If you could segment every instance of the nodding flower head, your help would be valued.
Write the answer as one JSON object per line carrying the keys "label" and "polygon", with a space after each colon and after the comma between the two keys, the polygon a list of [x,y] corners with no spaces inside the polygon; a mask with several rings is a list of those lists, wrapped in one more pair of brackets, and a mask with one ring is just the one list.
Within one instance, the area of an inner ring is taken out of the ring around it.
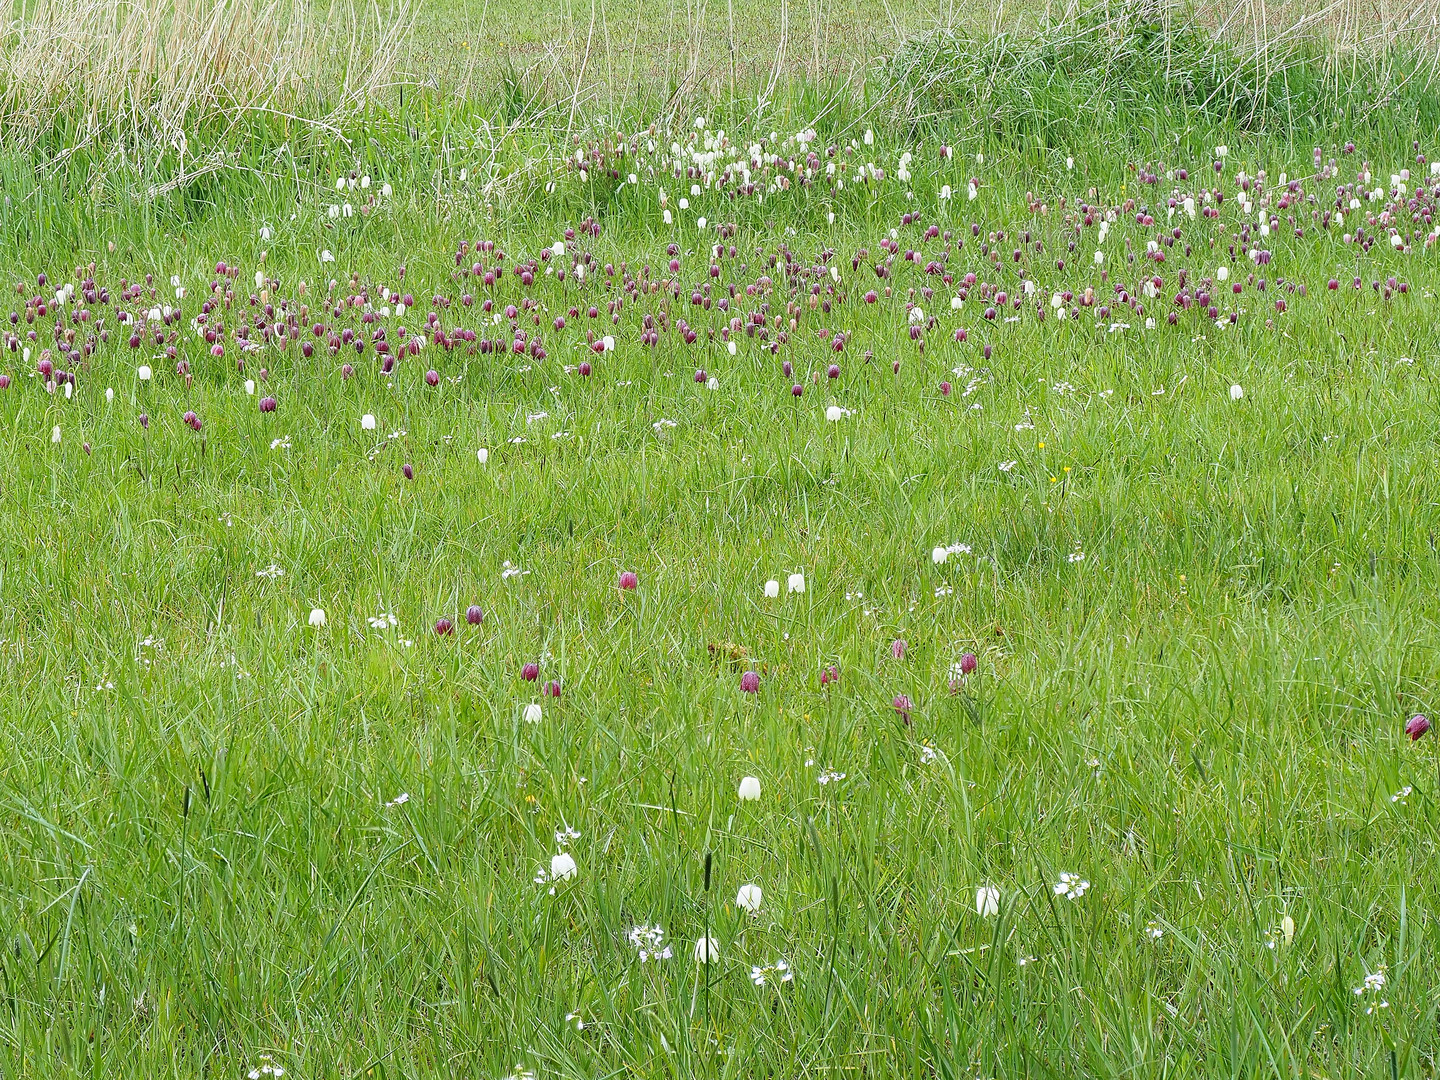
{"label": "nodding flower head", "polygon": [[1410,719],[1405,726],[1405,732],[1415,742],[1430,730],[1431,724],[1427,717],[1421,714],[1417,714]]}
{"label": "nodding flower head", "polygon": [[746,671],[741,678],[741,688],[744,693],[753,694],[758,694],[760,686],[760,679],[758,674],[754,671]]}
{"label": "nodding flower head", "polygon": [[521,673],[524,680],[533,682],[537,680],[539,672],[538,663],[530,662],[524,665]]}
{"label": "nodding flower head", "polygon": [[892,703],[893,707],[897,714],[907,726],[910,722],[910,713],[914,706],[908,695],[902,693],[895,696]]}
{"label": "nodding flower head", "polygon": [[632,571],[624,571],[619,576],[618,585],[620,589],[632,591],[638,589],[638,577],[636,573]]}
{"label": "nodding flower head", "polygon": [[557,680],[552,680],[547,682],[543,690],[544,696],[558,699],[561,695],[561,683]]}
{"label": "nodding flower head", "polygon": [[472,625],[478,625],[483,621],[484,615],[483,611],[479,605],[470,605],[466,613],[467,622]]}
{"label": "nodding flower head", "polygon": [[262,397],[259,403],[259,411],[268,413],[276,411],[277,407],[277,400],[272,396]]}
{"label": "nodding flower head", "polygon": [[442,617],[436,620],[434,631],[437,635],[442,636],[452,635],[454,628],[454,624],[449,618]]}

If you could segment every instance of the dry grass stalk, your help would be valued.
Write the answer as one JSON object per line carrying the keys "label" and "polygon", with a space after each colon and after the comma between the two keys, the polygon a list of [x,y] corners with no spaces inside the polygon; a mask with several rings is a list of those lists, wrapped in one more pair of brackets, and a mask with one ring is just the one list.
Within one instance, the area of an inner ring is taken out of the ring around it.
{"label": "dry grass stalk", "polygon": [[62,124],[71,142],[102,137],[131,138],[133,146],[168,145],[184,155],[186,134],[207,123],[234,121],[247,112],[274,113],[331,126],[395,82],[395,65],[410,26],[406,9],[387,14],[342,6],[321,16],[304,0],[42,0],[21,10],[0,36],[0,131],[21,147]]}

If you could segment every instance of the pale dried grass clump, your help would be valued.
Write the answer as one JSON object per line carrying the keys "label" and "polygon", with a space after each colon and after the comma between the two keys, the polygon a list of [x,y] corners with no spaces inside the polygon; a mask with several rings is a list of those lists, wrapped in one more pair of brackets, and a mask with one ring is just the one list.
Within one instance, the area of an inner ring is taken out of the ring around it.
{"label": "pale dried grass clump", "polygon": [[1296,41],[1321,40],[1341,54],[1356,52],[1369,56],[1398,47],[1431,57],[1440,49],[1440,3],[1435,0],[1226,0],[1209,0],[1197,7],[1197,14],[1223,35],[1260,53],[1281,49]]}
{"label": "pale dried grass clump", "polygon": [[117,140],[133,146],[167,145],[184,156],[187,135],[258,111],[330,128],[394,84],[396,63],[409,28],[407,8],[387,13],[339,6],[327,13],[314,10],[307,0],[41,0],[20,10],[0,39],[0,132],[11,145],[28,148],[51,132],[62,132],[68,150],[95,140]]}

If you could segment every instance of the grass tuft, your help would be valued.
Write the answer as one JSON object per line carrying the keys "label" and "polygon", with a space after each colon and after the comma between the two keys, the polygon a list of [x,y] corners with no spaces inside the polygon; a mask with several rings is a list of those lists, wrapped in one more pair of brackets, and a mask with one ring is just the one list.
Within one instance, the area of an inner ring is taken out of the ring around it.
{"label": "grass tuft", "polygon": [[1089,7],[1038,27],[988,35],[951,29],[910,39],[896,53],[885,72],[891,103],[901,118],[913,125],[954,124],[966,130],[1054,149],[1077,145],[1099,132],[1156,141],[1192,127],[1304,138],[1363,119],[1407,129],[1440,124],[1440,101],[1431,26],[1402,24],[1335,48],[1331,27],[1308,18],[1248,40],[1228,20],[1211,26],[1190,7],[1158,0],[1129,0]]}

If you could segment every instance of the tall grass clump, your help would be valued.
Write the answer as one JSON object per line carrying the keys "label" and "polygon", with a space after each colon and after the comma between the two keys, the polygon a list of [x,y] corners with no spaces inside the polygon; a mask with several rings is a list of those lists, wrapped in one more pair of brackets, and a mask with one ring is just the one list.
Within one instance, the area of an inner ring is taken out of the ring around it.
{"label": "tall grass clump", "polygon": [[884,90],[899,116],[913,125],[941,124],[1050,148],[1073,146],[1100,133],[1125,139],[1168,139],[1187,129],[1302,136],[1362,120],[1400,132],[1440,125],[1440,90],[1435,83],[1440,44],[1428,19],[1361,20],[1336,17],[1337,5],[1327,6],[1328,20],[1312,12],[1275,27],[1262,17],[1211,8],[1203,11],[1164,0],[1124,0],[1075,10],[1031,28],[986,35],[967,31],[941,31],[906,41],[887,66]]}
{"label": "tall grass clump", "polygon": [[208,147],[222,146],[230,133],[257,119],[338,132],[340,125],[392,90],[410,19],[404,6],[385,12],[336,3],[328,12],[304,0],[43,0],[20,8],[0,37],[0,134],[11,148],[26,152],[49,146],[65,157],[87,148],[103,148],[106,159],[149,159],[173,153],[182,168]]}

